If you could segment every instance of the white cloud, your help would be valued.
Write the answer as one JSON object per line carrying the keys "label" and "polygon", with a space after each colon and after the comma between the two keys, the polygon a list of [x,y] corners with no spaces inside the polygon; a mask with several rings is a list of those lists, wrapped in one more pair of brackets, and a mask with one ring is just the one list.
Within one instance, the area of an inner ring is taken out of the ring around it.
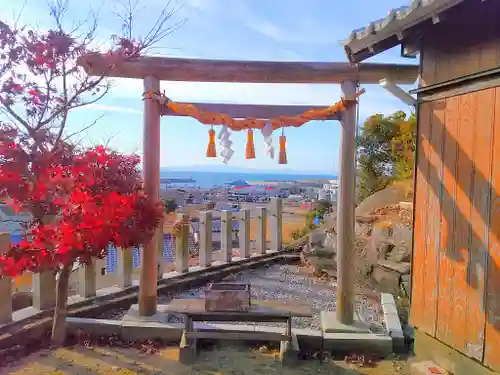
{"label": "white cloud", "polygon": [[77,110],[83,110],[83,109],[100,111],[113,112],[127,113],[132,114],[139,114],[143,113],[141,111],[136,109],[118,106],[106,105],[95,103],[78,108]]}

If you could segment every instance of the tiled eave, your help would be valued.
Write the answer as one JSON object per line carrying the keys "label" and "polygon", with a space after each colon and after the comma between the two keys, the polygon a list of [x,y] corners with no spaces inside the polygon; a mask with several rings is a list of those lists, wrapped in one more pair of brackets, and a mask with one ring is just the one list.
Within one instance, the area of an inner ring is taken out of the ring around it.
{"label": "tiled eave", "polygon": [[351,63],[358,63],[381,52],[385,51],[402,43],[404,39],[418,34],[424,26],[439,23],[444,12],[466,0],[413,0],[411,5],[391,10],[386,17],[375,21],[360,29],[353,30],[347,39],[342,42],[347,56]]}

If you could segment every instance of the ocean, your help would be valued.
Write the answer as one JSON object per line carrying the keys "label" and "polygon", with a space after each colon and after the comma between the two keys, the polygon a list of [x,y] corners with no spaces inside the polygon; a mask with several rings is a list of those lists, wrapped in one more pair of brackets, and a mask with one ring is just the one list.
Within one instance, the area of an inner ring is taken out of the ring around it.
{"label": "ocean", "polygon": [[275,174],[267,172],[266,173],[250,172],[246,173],[236,172],[218,172],[196,171],[182,171],[161,169],[160,174],[160,178],[181,178],[186,179],[190,178],[197,182],[189,184],[203,188],[209,188],[223,185],[228,182],[236,180],[243,180],[248,182],[265,181],[283,181],[298,180],[321,179],[336,179],[336,175],[320,175],[298,174],[285,174],[279,173]]}

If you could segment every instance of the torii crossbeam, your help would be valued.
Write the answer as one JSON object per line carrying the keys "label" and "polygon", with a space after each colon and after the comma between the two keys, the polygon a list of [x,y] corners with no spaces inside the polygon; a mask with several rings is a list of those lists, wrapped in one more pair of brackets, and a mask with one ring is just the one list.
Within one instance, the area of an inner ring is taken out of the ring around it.
{"label": "torii crossbeam", "polygon": [[[354,66],[347,63],[331,62],[287,62],[235,61],[155,57],[138,57],[113,66],[106,55],[90,54],[80,59],[80,63],[89,75],[143,79],[145,92],[160,92],[160,81],[266,83],[296,83],[341,84],[344,100],[354,100],[358,84],[378,84],[380,80],[386,78],[397,84],[412,84],[417,80],[418,66],[412,65],[377,64],[367,63]],[[356,143],[355,135],[357,104],[330,118],[342,121],[342,129],[340,157],[341,162],[337,214],[338,281],[337,294],[337,317],[340,322],[346,324],[352,323],[354,312],[354,251]],[[156,100],[146,99],[144,103],[144,154],[143,163],[145,192],[155,198],[159,198],[160,188],[160,115],[174,116],[178,114],[163,110]],[[155,315],[157,308],[157,262],[159,239],[159,230],[154,238],[146,245],[141,253],[141,269],[139,303],[139,314],[145,316]],[[297,115],[316,106],[291,106],[193,103],[207,111],[224,113],[234,117],[267,119],[280,115],[290,116]]]}

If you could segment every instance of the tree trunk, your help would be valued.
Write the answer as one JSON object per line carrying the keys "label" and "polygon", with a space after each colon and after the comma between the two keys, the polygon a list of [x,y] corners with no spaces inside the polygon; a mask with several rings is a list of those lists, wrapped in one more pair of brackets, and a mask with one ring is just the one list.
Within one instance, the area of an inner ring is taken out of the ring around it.
{"label": "tree trunk", "polygon": [[56,292],[56,301],[53,321],[51,341],[53,345],[58,346],[62,345],[64,343],[66,336],[66,327],[67,305],[69,290],[69,278],[71,273],[72,265],[64,265],[59,273],[59,277],[57,281]]}

